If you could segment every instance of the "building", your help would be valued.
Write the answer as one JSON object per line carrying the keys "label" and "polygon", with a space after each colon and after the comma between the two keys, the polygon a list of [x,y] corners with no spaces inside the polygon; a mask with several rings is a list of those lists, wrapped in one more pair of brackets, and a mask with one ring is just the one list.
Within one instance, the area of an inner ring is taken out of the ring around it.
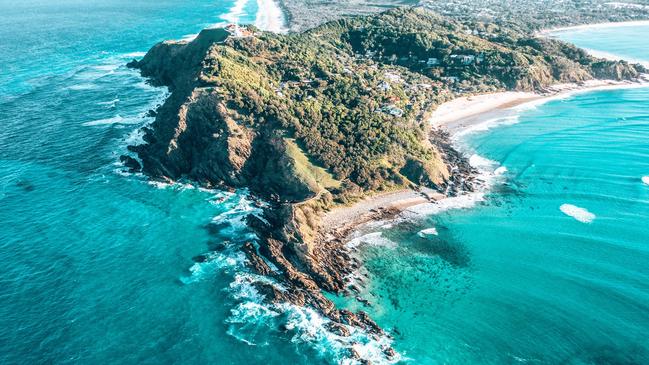
{"label": "building", "polygon": [[233,24],[229,24],[225,27],[226,31],[228,31],[232,37],[241,38],[253,37],[254,35],[255,34],[248,29],[244,27],[242,27],[236,24],[232,23]]}
{"label": "building", "polygon": [[383,112],[391,115],[397,117],[402,117],[404,113],[402,109],[399,108],[392,104],[388,105],[383,106],[382,110]]}
{"label": "building", "polygon": [[439,64],[439,59],[435,58],[428,58],[427,63],[426,61],[427,66],[434,66]]}

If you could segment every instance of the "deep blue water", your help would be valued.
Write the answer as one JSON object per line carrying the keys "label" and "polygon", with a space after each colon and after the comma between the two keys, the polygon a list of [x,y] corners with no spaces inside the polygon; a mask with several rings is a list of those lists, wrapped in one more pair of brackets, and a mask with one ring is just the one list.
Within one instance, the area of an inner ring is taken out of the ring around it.
{"label": "deep blue water", "polygon": [[[649,172],[649,87],[583,93],[537,105],[527,105],[486,123],[492,129],[460,136],[458,142],[472,157],[473,163],[496,173],[494,186],[478,204],[468,204],[481,196],[476,195],[455,199],[454,206],[468,206],[392,226],[367,228],[359,240],[370,243],[361,249],[371,283],[362,295],[374,305],[368,310],[383,328],[394,328],[396,349],[420,364],[649,364],[649,360],[649,183],[642,180]],[[647,27],[598,30],[595,37],[581,31],[559,35],[582,46],[610,53],[624,49],[624,56],[649,61],[649,45],[644,39]],[[363,307],[360,303],[346,303],[353,308]]]}
{"label": "deep blue water", "polygon": [[[180,184],[170,187],[151,185],[141,176],[122,174],[117,157],[138,138],[137,128],[150,121],[142,116],[164,98],[164,90],[152,88],[124,64],[160,40],[183,37],[216,22],[234,6],[234,1],[163,0],[151,1],[22,1],[0,3],[0,217],[0,364],[68,363],[130,363],[303,364],[343,362],[345,355],[335,337],[323,331],[321,318],[306,309],[263,305],[249,283],[258,279],[245,271],[237,246],[253,238],[240,220],[254,209],[243,192],[229,193],[202,190]],[[519,122],[461,140],[466,148],[507,167],[506,185],[500,185],[476,208],[450,211],[383,231],[396,246],[367,246],[364,251],[371,280],[365,294],[372,303],[371,314],[395,335],[395,347],[415,364],[514,363],[622,364],[647,362],[649,233],[647,226],[649,191],[640,180],[647,172],[649,113],[647,88],[592,93],[552,102],[520,113]],[[560,211],[562,203],[585,208],[596,216],[591,223],[582,223]],[[601,46],[602,51],[617,52],[633,30],[626,27],[624,35]],[[369,353],[377,349],[361,332],[353,335],[359,351]],[[240,21],[255,20],[256,1],[245,2]],[[630,58],[649,59],[649,51],[635,43]],[[440,236],[420,238],[417,231],[435,226]]]}

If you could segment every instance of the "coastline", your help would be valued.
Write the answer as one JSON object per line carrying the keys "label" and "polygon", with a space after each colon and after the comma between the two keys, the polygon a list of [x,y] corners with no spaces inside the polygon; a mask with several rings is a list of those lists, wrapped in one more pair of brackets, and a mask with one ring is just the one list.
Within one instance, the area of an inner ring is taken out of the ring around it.
{"label": "coastline", "polygon": [[[580,31],[602,29],[624,27],[645,26],[649,26],[649,20],[635,20],[637,21],[615,22],[611,22],[588,24],[564,27],[545,29],[535,32],[535,36],[558,39],[557,33],[572,31]],[[640,64],[649,69],[649,62],[643,60],[639,60],[618,55],[604,51],[591,49],[587,48],[583,48],[587,53],[594,57],[615,61],[623,61]]]}
{"label": "coastline", "polygon": [[[287,13],[282,8],[282,4],[275,0],[255,0],[257,4],[257,11],[254,15],[254,26],[264,31],[275,33],[287,33],[289,29],[289,22]],[[253,16],[246,13],[245,8],[251,0],[237,0],[228,11],[229,12],[219,17],[221,21],[210,25],[204,29],[222,28],[230,24],[240,24],[242,17]],[[179,41],[191,42],[200,34],[198,33],[184,35]]]}
{"label": "coastline", "polygon": [[[428,120],[432,128],[441,128],[447,131],[453,140],[473,131],[490,129],[492,121],[500,120],[510,117],[515,117],[521,110],[578,94],[595,91],[635,88],[649,86],[649,80],[645,79],[635,82],[607,80],[592,80],[579,84],[557,84],[547,88],[541,93],[508,91],[460,97],[439,105]],[[454,207],[463,207],[470,206],[481,199],[488,184],[476,192],[463,194],[457,197],[450,197],[431,190],[425,192],[406,189],[395,192],[380,193],[364,199],[349,206],[336,207],[325,214],[322,220],[323,233],[325,240],[349,238],[352,233],[364,225],[375,221],[394,218],[409,211],[415,215],[432,213]],[[486,182],[499,175],[499,171],[484,171],[483,161],[470,161],[479,171],[482,180]]]}
{"label": "coastline", "polygon": [[[250,244],[245,252],[254,272],[267,276],[272,276],[274,267],[279,268],[291,290],[284,293],[267,283],[257,282],[258,289],[276,302],[291,303],[300,307],[311,306],[332,320],[332,328],[342,334],[346,333],[344,327],[335,327],[344,324],[351,324],[374,336],[382,336],[386,333],[363,312],[356,314],[335,307],[330,300],[322,295],[321,290],[337,292],[345,289],[345,277],[359,267],[358,261],[351,260],[346,240],[361,225],[382,220],[402,217],[401,213],[408,212],[421,216],[448,209],[471,206],[482,199],[491,182],[501,169],[494,170],[487,160],[472,157],[463,161],[470,161],[480,174],[478,192],[462,193],[458,197],[450,198],[432,191],[403,190],[377,194],[348,207],[336,207],[323,216],[319,232],[326,241],[335,240],[333,245],[319,245],[302,261],[309,265],[304,269],[292,262],[285,245],[290,240],[281,235],[285,233],[272,225],[266,217],[250,216],[249,224],[263,239],[259,251]],[[455,136],[473,126],[479,125],[489,113],[495,113],[569,93],[597,88],[618,87],[631,84],[602,81],[578,85],[555,85],[539,94],[510,92],[471,96],[450,101],[451,105],[443,104],[438,109],[447,110],[443,121],[432,121],[447,130],[452,123],[462,123],[451,133]],[[281,211],[277,208],[278,216],[268,215],[273,225],[285,216],[291,219],[290,223],[299,222],[294,211]],[[395,357],[393,348],[383,345],[383,353],[389,358]],[[469,174],[452,173],[460,177],[473,176],[474,169],[468,168]],[[309,218],[309,206],[297,212]],[[259,0],[258,4],[263,3],[270,7],[275,2]],[[269,266],[264,258],[273,265]]]}
{"label": "coastline", "polygon": [[578,30],[597,29],[605,28],[624,27],[640,26],[649,25],[649,20],[634,20],[636,21],[614,22],[607,22],[590,24],[586,24],[546,29],[541,30],[536,33],[538,35],[546,35],[557,32]]}

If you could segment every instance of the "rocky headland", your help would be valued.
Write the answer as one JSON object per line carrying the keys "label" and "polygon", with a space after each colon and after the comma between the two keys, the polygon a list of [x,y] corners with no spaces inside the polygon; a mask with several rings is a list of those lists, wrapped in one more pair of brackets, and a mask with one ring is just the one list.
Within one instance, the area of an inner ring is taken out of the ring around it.
{"label": "rocky headland", "polygon": [[[378,335],[384,332],[366,313],[338,309],[322,292],[345,294],[355,291],[347,279],[361,263],[352,257],[344,241],[353,224],[346,228],[326,226],[321,217],[334,207],[353,204],[369,195],[407,189],[421,192],[422,199],[436,199],[436,194],[453,195],[474,189],[473,170],[463,156],[453,148],[447,133],[431,128],[427,119],[434,107],[457,96],[505,90],[538,91],[556,83],[579,82],[595,79],[633,80],[645,71],[642,66],[593,58],[579,48],[551,39],[538,38],[529,33],[497,26],[486,35],[465,33],[465,25],[423,9],[408,8],[330,22],[305,32],[285,35],[262,32],[252,27],[204,30],[192,41],[165,41],[153,47],[142,60],[130,63],[155,85],[167,86],[172,94],[155,112],[155,121],[145,129],[144,144],[128,148],[140,159],[125,155],[122,159],[130,169],[141,169],[152,178],[171,181],[187,178],[209,188],[248,188],[251,194],[267,203],[262,216],[249,215],[248,223],[260,239],[243,246],[250,266],[259,274],[273,277],[288,289],[282,292],[270,285],[258,284],[267,299],[312,307],[332,320],[331,330],[345,336],[350,325]],[[392,217],[400,211],[396,208],[376,209],[369,219]],[[384,348],[387,357],[393,356],[393,349]]]}

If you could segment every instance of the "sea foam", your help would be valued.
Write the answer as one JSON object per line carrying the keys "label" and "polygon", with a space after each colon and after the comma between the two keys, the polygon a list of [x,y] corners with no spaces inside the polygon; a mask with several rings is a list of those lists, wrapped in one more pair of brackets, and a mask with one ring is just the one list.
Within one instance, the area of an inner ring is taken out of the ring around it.
{"label": "sea foam", "polygon": [[229,23],[233,23],[238,24],[241,18],[244,14],[244,10],[246,5],[247,5],[249,0],[237,0],[234,5],[230,8],[229,12],[220,18]]}
{"label": "sea foam", "polygon": [[438,233],[437,229],[433,227],[433,228],[424,229],[418,232],[418,236],[424,238],[431,236],[437,236],[438,234]]}
{"label": "sea foam", "polygon": [[347,247],[354,248],[366,244],[368,245],[381,246],[388,248],[392,248],[396,247],[396,243],[384,237],[383,236],[382,232],[372,232],[353,238],[347,242]]}
{"label": "sea foam", "polygon": [[136,116],[137,117],[123,117],[119,115],[110,118],[100,119],[88,122],[81,124],[84,126],[98,126],[102,125],[123,124],[136,124],[141,122],[141,118]]}
{"label": "sea foam", "polygon": [[641,180],[644,184],[649,185],[649,176],[643,176],[641,179]]}
{"label": "sea foam", "polygon": [[587,209],[583,208],[570,204],[562,204],[559,209],[565,214],[575,219],[580,222],[585,223],[590,223],[596,218],[595,214],[591,213]]}

